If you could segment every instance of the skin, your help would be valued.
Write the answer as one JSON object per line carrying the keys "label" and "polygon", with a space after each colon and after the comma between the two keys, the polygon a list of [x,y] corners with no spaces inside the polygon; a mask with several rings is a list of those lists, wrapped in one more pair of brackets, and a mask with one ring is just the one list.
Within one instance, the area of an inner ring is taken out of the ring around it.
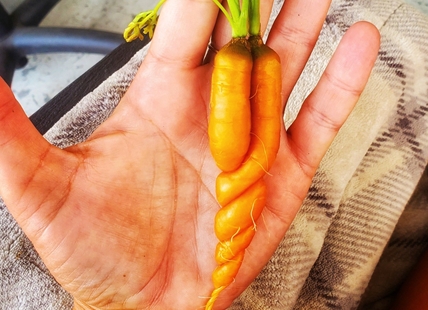
{"label": "skin", "polygon": [[[85,142],[62,151],[46,142],[34,128],[4,82],[0,81],[0,192],[10,211],[31,241],[56,280],[75,297],[75,309],[195,309],[203,307],[212,289],[211,274],[216,265],[213,253],[217,244],[212,222],[219,207],[215,199],[215,178],[219,172],[210,154],[207,138],[207,125],[212,55],[202,64],[208,42],[214,30],[213,44],[218,48],[230,40],[230,30],[222,18],[217,19],[218,8],[209,0],[168,0],[163,9],[150,51],[126,94],[111,117]],[[353,108],[367,81],[379,48],[379,33],[373,25],[362,22],[351,27],[344,37],[318,85],[306,100],[296,121],[287,132],[282,128],[279,153],[267,180],[267,203],[253,241],[246,251],[244,260],[235,281],[221,293],[214,309],[225,309],[249,285],[269,259],[290,225],[306,194],[316,169],[337,132]],[[287,0],[271,32],[268,44],[280,55],[284,80],[282,86],[282,100],[284,104],[304,66],[316,41],[330,3],[324,0]],[[188,12],[192,12],[192,18],[183,18]],[[261,5],[270,7],[271,3],[267,2]],[[261,20],[268,20],[264,12]]]}

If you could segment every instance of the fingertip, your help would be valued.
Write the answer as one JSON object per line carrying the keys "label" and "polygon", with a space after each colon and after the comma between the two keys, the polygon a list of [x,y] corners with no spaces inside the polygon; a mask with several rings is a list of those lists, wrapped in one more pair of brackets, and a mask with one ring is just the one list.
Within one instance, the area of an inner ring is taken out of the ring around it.
{"label": "fingertip", "polygon": [[377,27],[372,23],[368,21],[359,21],[352,25],[349,30],[357,32],[361,37],[365,38],[369,41],[370,41],[368,45],[372,46],[375,50],[380,44],[380,41],[381,37],[380,33]]}
{"label": "fingertip", "polygon": [[[341,44],[347,52],[349,56],[348,57],[351,61],[358,60],[369,66],[373,66],[374,63],[379,53],[381,36],[379,31],[375,25],[369,22],[365,21],[361,21],[352,25],[349,29],[345,34],[342,40]],[[340,49],[340,45],[338,49]]]}
{"label": "fingertip", "polygon": [[12,141],[21,143],[36,144],[40,144],[42,140],[46,142],[31,122],[23,109],[15,97],[11,89],[5,81],[0,77],[0,145],[2,148],[3,153],[7,145]]}
{"label": "fingertip", "polygon": [[343,90],[351,92],[358,96],[363,90],[370,76],[373,67],[378,55],[380,46],[380,34],[377,28],[370,22],[362,21],[354,24],[347,30],[335,52],[328,66],[324,75],[330,77],[330,82],[336,82],[337,86]]}
{"label": "fingertip", "polygon": [[218,9],[212,0],[203,0],[199,1],[185,0],[170,0],[165,3],[159,18],[155,33],[146,59],[160,61],[170,64],[175,64],[181,68],[194,68],[201,65],[218,13]]}
{"label": "fingertip", "polygon": [[[24,113],[25,114],[21,107],[17,101],[11,89],[7,83],[0,77],[0,116],[1,128],[4,129],[5,124],[6,125],[10,115],[13,113],[18,112],[18,114]],[[5,130],[0,130],[2,132]]]}
{"label": "fingertip", "polygon": [[14,126],[19,126],[19,123],[15,122],[11,123],[11,119],[15,119],[16,115],[25,114],[21,107],[17,101],[11,89],[7,83],[0,77],[0,143],[5,138],[5,133],[9,131],[9,127]]}
{"label": "fingertip", "polygon": [[371,54],[371,61],[373,64],[376,60],[379,53],[381,42],[381,35],[379,29],[373,24],[369,22],[363,22],[365,21],[357,23],[357,27],[361,27],[361,32],[364,36],[366,38],[367,42],[368,49],[372,50],[371,51],[370,56]]}

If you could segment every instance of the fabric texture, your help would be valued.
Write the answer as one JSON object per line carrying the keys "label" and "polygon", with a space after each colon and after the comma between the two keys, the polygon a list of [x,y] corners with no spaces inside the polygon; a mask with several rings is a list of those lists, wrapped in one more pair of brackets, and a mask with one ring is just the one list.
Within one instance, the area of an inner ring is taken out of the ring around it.
{"label": "fabric texture", "polygon": [[[428,245],[428,169],[428,21],[427,17],[412,7],[398,0],[334,0],[313,53],[288,102],[284,119],[287,127],[293,122],[304,99],[314,87],[347,28],[357,21],[366,20],[376,25],[382,34],[381,49],[369,82],[360,100],[323,160],[301,209],[277,251],[258,277],[230,308],[234,310],[285,309],[388,309],[391,299],[408,271]],[[0,203],[0,309],[72,309],[72,299],[52,278],[30,243],[8,212],[5,205]],[[146,52],[146,48],[136,54],[128,63],[82,100],[44,135],[50,142],[60,147],[66,147],[85,140],[112,112],[131,82]],[[282,5],[279,1],[275,6],[271,21]]]}
{"label": "fabric texture", "polygon": [[[427,56],[428,22],[426,17],[400,1],[333,1],[318,43],[306,68],[291,97],[287,107],[286,124],[291,124],[298,112],[300,104],[316,83],[332,54],[335,47],[346,29],[356,21],[365,20],[375,23],[382,35],[381,49],[370,80],[355,109],[324,158],[302,207],[286,236],[269,263],[254,282],[230,309],[350,309],[374,307],[388,309],[389,298],[399,286],[409,268],[427,244],[427,218],[426,181],[419,182],[426,168],[428,155],[428,130]],[[402,220],[390,243],[388,242],[402,214]],[[375,268],[383,252],[382,264]],[[362,297],[368,286],[370,290]]]}

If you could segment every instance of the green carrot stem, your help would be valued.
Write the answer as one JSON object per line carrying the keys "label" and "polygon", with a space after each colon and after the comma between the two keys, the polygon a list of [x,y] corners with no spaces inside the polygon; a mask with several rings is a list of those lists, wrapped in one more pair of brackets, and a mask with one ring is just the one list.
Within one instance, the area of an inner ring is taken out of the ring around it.
{"label": "green carrot stem", "polygon": [[228,5],[230,13],[226,10],[219,0],[212,0],[220,9],[223,12],[230,24],[232,29],[232,37],[234,38],[247,37],[248,33],[249,22],[250,0],[242,0],[242,2],[239,0],[227,0]]}
{"label": "green carrot stem", "polygon": [[158,12],[159,10],[166,0],[160,0],[153,10],[148,11],[139,13],[134,19],[128,26],[125,30],[123,35],[125,40],[128,42],[130,42],[138,38],[141,40],[144,38],[144,34],[148,34],[151,39],[153,37],[155,28],[158,20]]}
{"label": "green carrot stem", "polygon": [[250,13],[249,20],[249,35],[252,36],[256,36],[261,34],[260,13],[260,0],[252,0],[251,3]]}

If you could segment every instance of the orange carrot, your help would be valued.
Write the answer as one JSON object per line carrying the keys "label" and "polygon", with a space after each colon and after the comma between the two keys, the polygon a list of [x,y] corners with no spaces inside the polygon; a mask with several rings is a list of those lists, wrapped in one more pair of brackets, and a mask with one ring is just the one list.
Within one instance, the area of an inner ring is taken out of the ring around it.
{"label": "orange carrot", "polygon": [[[280,145],[281,117],[281,69],[279,56],[270,48],[263,43],[260,35],[254,35],[249,38],[253,62],[251,74],[251,122],[250,143],[246,154],[238,168],[230,171],[223,170],[217,178],[216,185],[216,194],[218,202],[222,208],[217,212],[215,220],[215,234],[220,241],[217,246],[215,256],[218,266],[213,273],[214,290],[206,306],[206,310],[210,310],[222,290],[233,282],[240,268],[246,249],[250,244],[256,232],[256,222],[263,210],[266,200],[266,189],[264,177],[271,167],[276,157]],[[229,98],[228,104],[233,106],[233,99]]]}
{"label": "orange carrot", "polygon": [[221,265],[231,260],[235,257],[237,253],[241,252],[247,248],[251,242],[255,234],[256,229],[252,226],[244,230],[234,237],[229,240],[223,242],[219,242],[217,246],[215,251],[216,255],[215,257],[217,264]]}
{"label": "orange carrot", "polygon": [[219,210],[216,215],[215,222],[215,231],[217,238],[221,241],[229,240],[238,234],[243,230],[251,226],[254,226],[254,222],[258,219],[265,205],[266,199],[266,188],[263,180],[261,178],[259,181],[251,186],[237,198]]}
{"label": "orange carrot", "polygon": [[241,164],[248,150],[250,142],[251,119],[250,108],[250,87],[252,64],[252,58],[248,42],[245,38],[234,38],[217,53],[214,62],[214,68],[212,76],[212,86],[210,105],[210,112],[208,129],[209,141],[211,152],[219,168],[223,171],[232,171],[238,168]]}
{"label": "orange carrot", "polygon": [[231,172],[222,172],[218,177],[216,183],[216,191],[217,199],[223,207],[244,192],[249,186],[262,177],[269,171],[276,157],[280,143],[279,139],[282,124],[281,119],[281,72],[280,59],[276,52],[263,43],[260,36],[251,36],[249,40],[253,56],[253,64],[251,85],[251,127],[251,142],[249,150],[243,163],[238,170]]}

